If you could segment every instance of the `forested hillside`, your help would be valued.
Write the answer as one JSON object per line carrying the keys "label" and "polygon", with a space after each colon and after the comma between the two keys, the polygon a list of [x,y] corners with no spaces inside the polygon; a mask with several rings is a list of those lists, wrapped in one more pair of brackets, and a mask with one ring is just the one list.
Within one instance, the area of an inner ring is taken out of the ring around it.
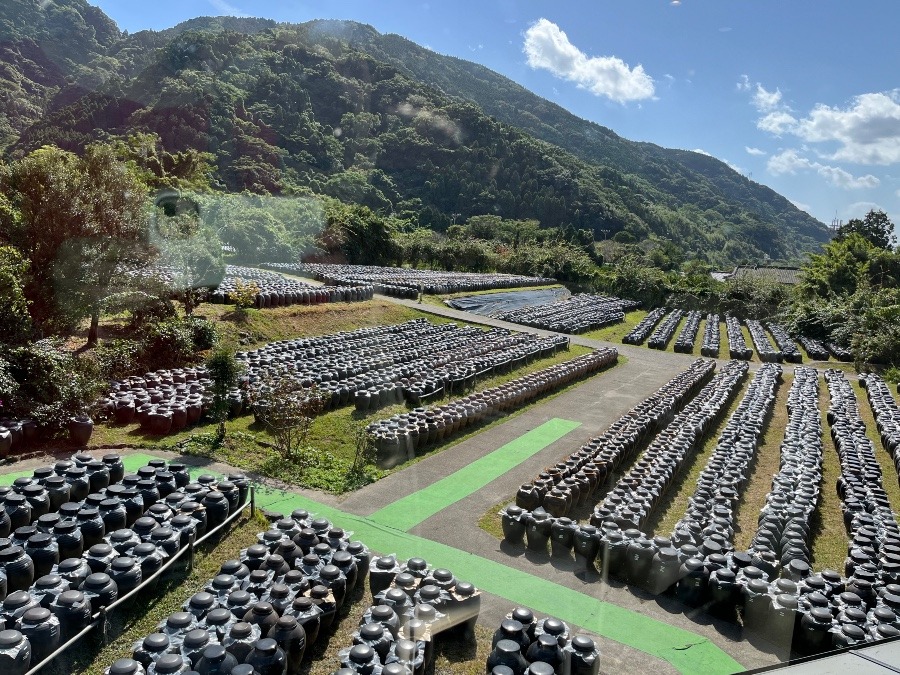
{"label": "forested hillside", "polygon": [[563,232],[591,231],[597,239],[668,241],[686,255],[722,265],[744,260],[798,260],[828,238],[825,227],[769,189],[747,180],[714,158],[625,140],[599,125],[583,121],[482,66],[433,53],[397,36],[383,36],[363,25],[333,21],[288,25],[257,19],[196,19],[166,31],[124,34],[99,10],[79,0],[39,3],[29,0],[11,0],[0,22],[0,144],[11,159],[50,143],[75,152],[96,139],[124,139],[136,133],[152,133],[160,138],[159,167],[146,167],[161,174],[198,153],[211,153],[213,189],[283,195],[320,194],[391,216],[409,228],[426,227],[442,231],[475,215],[494,215],[513,220],[534,220]]}

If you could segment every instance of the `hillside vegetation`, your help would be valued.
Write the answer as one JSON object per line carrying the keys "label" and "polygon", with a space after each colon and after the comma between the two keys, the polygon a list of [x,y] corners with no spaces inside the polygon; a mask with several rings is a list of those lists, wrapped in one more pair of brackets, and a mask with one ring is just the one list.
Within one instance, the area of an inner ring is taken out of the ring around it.
{"label": "hillside vegetation", "polygon": [[478,65],[434,53],[397,36],[381,35],[368,26],[347,22],[276,23],[258,19],[197,18],[165,31],[124,34],[99,10],[80,0],[41,3],[13,0],[0,23],[4,104],[0,109],[0,144],[13,159],[49,143],[77,153],[91,141],[148,133],[160,138],[153,171],[161,176],[198,153],[209,153],[213,189],[282,195],[323,195],[395,218],[403,230],[423,227],[441,232],[478,214],[539,222],[542,228],[557,228],[570,242],[580,230],[626,243],[654,239],[718,266],[745,260],[799,260],[828,238],[825,227],[772,191],[746,179],[717,160],[699,154],[628,141],[601,126],[581,120],[501,76]]}

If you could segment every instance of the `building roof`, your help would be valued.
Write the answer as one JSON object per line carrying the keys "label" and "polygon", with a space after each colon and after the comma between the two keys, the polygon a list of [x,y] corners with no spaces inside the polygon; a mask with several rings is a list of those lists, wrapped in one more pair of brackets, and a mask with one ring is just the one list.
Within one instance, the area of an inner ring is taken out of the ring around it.
{"label": "building roof", "polygon": [[779,283],[795,285],[799,283],[800,279],[800,269],[796,267],[768,266],[737,266],[731,273],[722,276],[722,280],[747,278],[752,279],[763,279]]}

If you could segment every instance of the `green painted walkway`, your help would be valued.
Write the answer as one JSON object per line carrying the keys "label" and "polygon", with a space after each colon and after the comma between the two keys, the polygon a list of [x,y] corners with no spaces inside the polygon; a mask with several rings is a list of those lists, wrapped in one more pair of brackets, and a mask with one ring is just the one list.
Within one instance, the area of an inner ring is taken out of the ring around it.
{"label": "green painted walkway", "polygon": [[552,419],[501,447],[440,480],[373,513],[368,519],[375,523],[407,531],[440,511],[472,494],[580,426],[580,423],[561,419]]}

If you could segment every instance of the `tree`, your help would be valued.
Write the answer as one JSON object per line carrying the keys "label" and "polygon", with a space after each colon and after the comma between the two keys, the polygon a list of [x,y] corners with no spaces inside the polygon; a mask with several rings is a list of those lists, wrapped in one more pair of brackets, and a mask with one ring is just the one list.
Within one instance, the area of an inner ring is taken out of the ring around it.
{"label": "tree", "polygon": [[206,360],[206,367],[210,378],[213,382],[212,392],[213,400],[211,409],[213,420],[217,422],[216,438],[220,444],[224,439],[226,430],[225,424],[228,414],[228,395],[231,389],[237,385],[238,379],[242,371],[242,367],[229,350],[219,349]]}
{"label": "tree", "polygon": [[890,250],[897,244],[897,239],[894,233],[894,225],[883,210],[874,210],[869,211],[863,219],[852,219],[838,229],[835,240],[842,241],[851,234],[855,233],[860,235],[877,248]]}
{"label": "tree", "polygon": [[145,187],[107,145],[97,144],[87,147],[82,158],[54,147],[43,147],[11,165],[0,178],[0,186],[9,198],[9,208],[0,213],[0,240],[18,247],[28,263],[29,269],[24,291],[35,326],[43,333],[69,329],[86,316],[92,317],[88,343],[96,342],[99,317],[103,302],[119,284],[128,280],[120,274],[124,267],[144,264],[149,252],[146,244]]}

